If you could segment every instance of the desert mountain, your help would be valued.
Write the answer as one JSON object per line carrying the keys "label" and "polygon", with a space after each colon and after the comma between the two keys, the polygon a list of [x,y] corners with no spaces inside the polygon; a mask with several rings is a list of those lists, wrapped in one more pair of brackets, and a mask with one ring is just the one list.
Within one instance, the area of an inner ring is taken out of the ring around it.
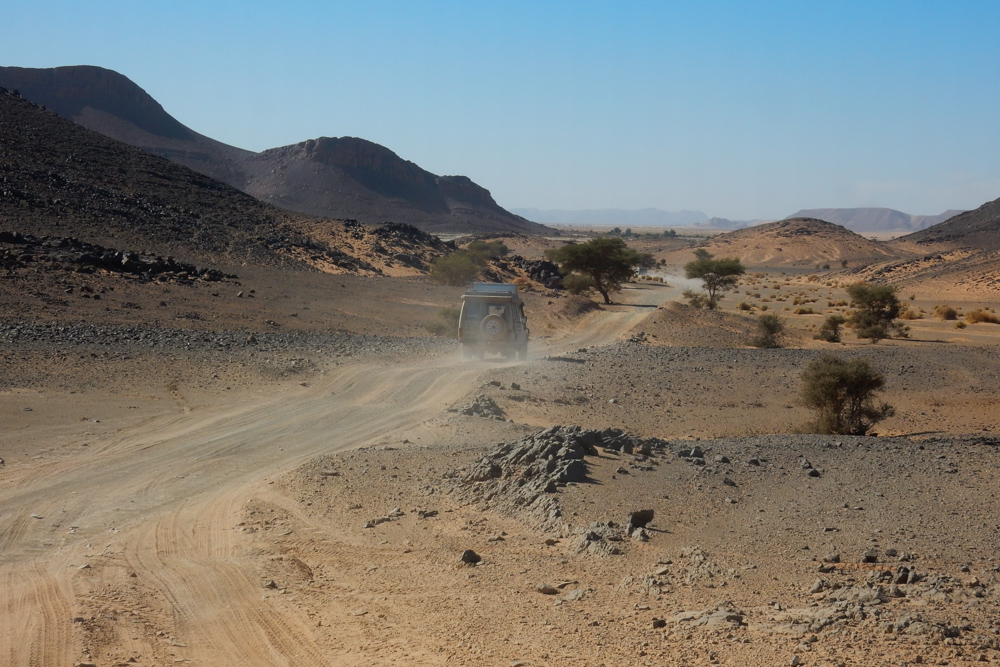
{"label": "desert mountain", "polygon": [[[6,233],[0,244],[11,243],[18,248],[0,248],[3,257],[31,255],[39,248],[75,248],[85,254],[146,250],[186,261],[233,267],[248,265],[282,265],[301,268],[308,266],[331,273],[351,272],[371,274],[412,275],[445,249],[440,240],[405,224],[384,224],[371,230],[354,221],[339,222],[282,211],[214,179],[78,125],[32,103],[13,92],[0,88],[0,233]],[[52,251],[65,256],[67,266],[75,263],[71,252]]]}
{"label": "desert mountain", "polygon": [[967,248],[977,250],[993,251],[1000,250],[1000,199],[986,203],[974,210],[961,213],[941,223],[926,229],[897,239],[893,245],[918,252],[922,252]]}
{"label": "desert mountain", "polygon": [[196,133],[173,118],[155,100],[124,75],[91,65],[45,69],[0,67],[0,86],[19,91],[24,97],[86,127],[198,171],[287,210],[334,218],[354,218],[369,224],[390,220],[412,224],[427,230],[477,232],[545,232],[545,228],[506,211],[495,202],[488,191],[462,176],[436,176],[401,158],[388,149],[368,141],[347,137],[336,139],[322,138],[257,153],[230,146]]}
{"label": "desert mountain", "polygon": [[797,218],[765,224],[721,234],[700,245],[710,252],[719,257],[737,257],[747,266],[813,266],[817,264],[840,262],[845,260],[850,263],[881,261],[894,257],[894,253],[883,245],[866,239],[838,225],[813,218]]}
{"label": "desert mountain", "polygon": [[857,233],[876,232],[903,232],[920,230],[944,221],[961,212],[957,210],[948,210],[938,215],[930,216],[914,216],[893,209],[883,208],[830,208],[826,209],[811,209],[801,210],[785,219],[802,218],[814,218],[837,224]]}
{"label": "desert mountain", "polygon": [[223,183],[87,129],[43,109],[12,92],[0,88],[0,225],[8,231],[43,236],[77,237],[85,241],[113,247],[135,249],[149,248],[194,260],[210,259],[234,264],[280,261],[276,248],[302,241],[285,223],[284,214]]}

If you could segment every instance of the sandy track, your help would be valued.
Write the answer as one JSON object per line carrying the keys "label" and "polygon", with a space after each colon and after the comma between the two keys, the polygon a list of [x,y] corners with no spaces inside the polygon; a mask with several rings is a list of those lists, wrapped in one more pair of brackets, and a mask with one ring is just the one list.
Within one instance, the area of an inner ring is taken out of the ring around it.
{"label": "sandy track", "polygon": [[[146,665],[186,660],[215,665],[289,665],[334,664],[309,630],[314,623],[263,597],[246,539],[235,529],[247,500],[285,470],[319,454],[357,447],[438,414],[470,391],[480,373],[496,363],[466,363],[453,359],[422,359],[403,365],[361,364],[344,367],[310,387],[238,405],[221,404],[193,412],[159,416],[92,442],[69,457],[9,469],[0,480],[0,630],[0,662],[12,665],[113,664],[133,658]],[[595,315],[586,329],[547,345],[549,354],[576,346],[601,344],[627,330],[650,311],[646,308],[621,306]],[[674,290],[647,287],[631,289],[635,301],[648,305],[664,301]]]}

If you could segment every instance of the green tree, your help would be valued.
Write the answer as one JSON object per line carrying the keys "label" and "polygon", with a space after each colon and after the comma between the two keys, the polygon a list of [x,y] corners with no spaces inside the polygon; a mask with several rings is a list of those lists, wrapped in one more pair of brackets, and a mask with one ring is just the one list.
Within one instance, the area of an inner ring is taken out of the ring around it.
{"label": "green tree", "polygon": [[604,299],[605,304],[611,304],[610,293],[620,291],[621,284],[633,277],[635,268],[643,261],[640,253],[628,247],[621,238],[598,237],[584,243],[563,245],[559,248],[547,251],[546,256],[559,264],[563,274],[567,276],[573,273],[589,276],[593,288],[597,290]]}
{"label": "green tree", "polygon": [[825,354],[809,363],[802,374],[803,384],[801,396],[806,406],[817,412],[816,420],[806,426],[813,432],[852,435],[865,435],[875,423],[894,414],[894,408],[884,402],[876,406],[874,402],[875,396],[884,386],[884,377],[874,369],[866,359],[847,360],[831,354]]}
{"label": "green tree", "polygon": [[685,276],[690,279],[701,279],[704,289],[708,292],[707,307],[713,309],[718,305],[719,294],[733,288],[737,284],[739,276],[745,274],[745,268],[737,258],[716,258],[706,250],[699,248],[694,251],[696,259],[685,266]]}
{"label": "green tree", "polygon": [[896,287],[891,285],[879,285],[864,283],[857,283],[846,288],[851,300],[851,307],[856,309],[848,321],[854,328],[859,339],[870,339],[873,344],[883,339],[890,338],[894,334],[900,337],[908,337],[908,327],[896,321],[901,311],[901,305],[896,293]]}

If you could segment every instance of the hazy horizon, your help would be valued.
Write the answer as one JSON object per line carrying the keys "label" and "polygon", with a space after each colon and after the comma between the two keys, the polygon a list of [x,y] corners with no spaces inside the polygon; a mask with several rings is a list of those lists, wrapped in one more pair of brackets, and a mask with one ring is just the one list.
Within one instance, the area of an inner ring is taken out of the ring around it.
{"label": "hazy horizon", "polygon": [[41,67],[86,64],[114,69],[133,80],[190,129],[223,142],[256,151],[325,136],[357,136],[379,143],[435,174],[465,174],[489,190],[504,208],[698,211],[731,220],[778,219],[800,209],[882,207],[919,215],[974,208],[1000,196],[1000,124],[1000,42],[993,33],[1000,7],[988,2],[768,3],[625,3],[513,2],[494,7],[456,2],[304,3],[280,7],[259,3],[144,3],[11,0],[0,25],[0,66]]}

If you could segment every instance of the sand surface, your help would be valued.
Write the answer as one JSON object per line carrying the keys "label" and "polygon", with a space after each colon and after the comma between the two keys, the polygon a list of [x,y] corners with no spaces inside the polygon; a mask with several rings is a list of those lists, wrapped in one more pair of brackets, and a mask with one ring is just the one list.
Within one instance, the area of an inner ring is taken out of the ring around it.
{"label": "sand surface", "polygon": [[[534,342],[529,362],[461,361],[457,345],[423,339],[315,338],[287,312],[275,320],[287,336],[246,350],[214,340],[185,354],[184,344],[157,342],[156,352],[92,356],[86,344],[68,350],[37,342],[6,350],[0,417],[6,428],[0,438],[0,661],[13,665],[381,665],[398,664],[595,665],[956,664],[998,660],[998,447],[1000,363],[994,334],[962,342],[895,342],[872,346],[851,341],[836,349],[869,357],[890,378],[886,396],[899,410],[879,431],[912,439],[789,436],[808,415],[797,402],[798,376],[807,361],[825,349],[798,324],[795,349],[758,351],[739,344],[737,314],[690,313],[671,303],[685,286],[650,282],[628,286],[617,304],[575,319],[558,314],[559,298],[535,294]],[[496,443],[512,441],[557,423],[622,430],[671,442],[649,459],[606,452],[588,459],[588,481],[558,489],[565,522],[558,528],[461,500],[454,491],[464,471]],[[636,509],[656,510],[645,541],[626,538],[617,556],[575,554],[575,531],[595,521],[623,522]],[[357,295],[338,317],[362,334],[379,333],[378,292],[347,276],[343,288]],[[431,313],[454,295],[416,284],[391,299]],[[494,400],[506,418],[488,419],[455,413],[479,394]],[[311,316],[322,301],[307,284],[294,317]],[[704,448],[703,464],[677,454],[688,445]],[[903,568],[922,577],[888,592]],[[475,567],[459,561],[466,548],[483,556]],[[835,552],[842,562],[835,567],[821,562]],[[861,563],[872,548],[877,563]]]}

